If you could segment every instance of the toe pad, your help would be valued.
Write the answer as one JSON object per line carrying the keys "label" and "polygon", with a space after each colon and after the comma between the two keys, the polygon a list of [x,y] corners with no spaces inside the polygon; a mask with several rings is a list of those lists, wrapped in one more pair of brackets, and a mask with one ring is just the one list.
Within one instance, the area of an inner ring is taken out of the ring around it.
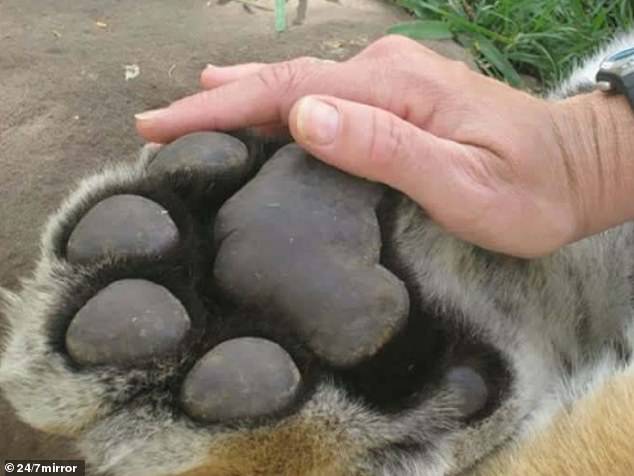
{"label": "toe pad", "polygon": [[127,257],[125,258],[163,255],[174,248],[179,243],[179,233],[175,223],[164,208],[151,200],[137,195],[115,195],[98,203],[81,219],[71,234],[67,245],[66,254],[68,260],[73,263],[90,263],[108,256]]}
{"label": "toe pad", "polygon": [[161,148],[148,167],[150,174],[157,176],[178,177],[186,187],[182,190],[186,195],[196,200],[212,200],[223,199],[238,188],[248,177],[254,166],[254,160],[249,155],[246,145],[234,137],[227,134],[216,132],[197,132],[185,136]]}
{"label": "toe pad", "polygon": [[75,316],[66,332],[66,348],[71,357],[78,363],[84,365],[137,365],[175,352],[179,348],[191,326],[189,317],[184,307],[166,288],[145,280],[125,279],[113,283],[100,291],[83,306]]}
{"label": "toe pad", "polygon": [[298,391],[301,379],[299,371],[289,354],[278,345],[265,339],[244,337],[226,341],[208,352],[194,367],[187,376],[182,389],[181,400],[186,412],[194,418],[206,421],[221,421],[239,418],[251,418],[269,415],[284,408],[292,402]]}
{"label": "toe pad", "polygon": [[450,387],[459,398],[459,402],[458,408],[464,419],[472,416],[481,410],[486,406],[489,395],[488,389],[485,381],[481,375],[470,367],[464,366],[461,366],[450,369],[447,375],[447,381]]}

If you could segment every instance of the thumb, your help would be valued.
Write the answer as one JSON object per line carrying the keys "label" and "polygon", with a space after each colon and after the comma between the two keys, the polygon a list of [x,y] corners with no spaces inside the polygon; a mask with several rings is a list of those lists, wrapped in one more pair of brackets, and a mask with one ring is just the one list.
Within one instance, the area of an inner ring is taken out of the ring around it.
{"label": "thumb", "polygon": [[469,225],[482,208],[482,200],[488,201],[491,190],[478,185],[473,178],[478,176],[478,161],[468,146],[432,135],[387,111],[366,105],[327,96],[307,96],[296,102],[290,112],[289,125],[292,134],[298,143],[312,154],[323,161],[352,174],[386,184],[404,193],[424,207],[430,215],[447,228],[456,231]]}

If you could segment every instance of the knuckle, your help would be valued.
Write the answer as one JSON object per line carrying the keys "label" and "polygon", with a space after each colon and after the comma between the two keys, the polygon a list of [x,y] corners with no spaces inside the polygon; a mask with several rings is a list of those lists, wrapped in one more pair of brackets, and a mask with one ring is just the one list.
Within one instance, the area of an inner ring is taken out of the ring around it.
{"label": "knuckle", "polygon": [[395,116],[388,114],[382,115],[377,111],[373,111],[370,128],[371,134],[371,141],[369,149],[369,159],[375,169],[380,173],[392,167],[407,158],[407,140],[405,132],[398,122]]}
{"label": "knuckle", "polygon": [[465,62],[458,60],[451,60],[447,59],[447,70],[450,71],[451,75],[456,78],[462,78],[467,75],[474,74],[474,72]]}
{"label": "knuckle", "polygon": [[310,56],[302,56],[295,59],[291,60],[291,63],[293,63],[299,67],[307,67],[311,66],[320,62],[318,58]]}
{"label": "knuckle", "polygon": [[269,66],[264,68],[258,73],[258,77],[268,90],[285,93],[289,91],[294,90],[300,85],[312,66],[316,64],[316,59],[309,57],[301,57],[296,59],[275,64]]}
{"label": "knuckle", "polygon": [[401,35],[388,35],[381,38],[370,45],[368,47],[365,51],[379,55],[397,53],[401,53],[419,45],[417,42]]}

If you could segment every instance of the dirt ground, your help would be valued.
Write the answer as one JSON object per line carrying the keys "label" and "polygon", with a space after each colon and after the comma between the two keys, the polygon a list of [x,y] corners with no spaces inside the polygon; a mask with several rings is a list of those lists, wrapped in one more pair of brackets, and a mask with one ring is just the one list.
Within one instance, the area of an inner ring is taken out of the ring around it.
{"label": "dirt ground", "polygon": [[[297,0],[288,2],[289,30],[281,34],[275,33],[273,12],[256,9],[251,15],[237,0],[221,6],[214,0],[181,0],[177,2],[102,0],[2,0],[0,6],[0,285],[16,289],[19,278],[29,272],[36,257],[39,233],[45,220],[74,182],[106,162],[133,159],[141,143],[133,129],[133,113],[157,107],[197,89],[198,74],[207,63],[226,64],[248,61],[275,61],[302,55],[339,59],[349,56],[382,34],[389,25],[407,18],[403,11],[378,0],[341,0],[337,3],[320,0],[309,0],[307,18],[303,25],[292,26]],[[0,458],[61,458],[73,456],[68,442],[32,431],[17,421],[4,401],[0,400]],[[433,43],[434,47],[451,56],[466,59],[466,55],[452,44]],[[273,7],[273,0],[258,0],[258,4]]]}

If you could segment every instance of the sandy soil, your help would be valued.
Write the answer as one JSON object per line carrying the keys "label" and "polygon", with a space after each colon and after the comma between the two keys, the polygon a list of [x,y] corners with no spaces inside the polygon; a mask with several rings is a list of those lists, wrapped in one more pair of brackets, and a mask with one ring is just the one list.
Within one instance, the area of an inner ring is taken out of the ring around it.
{"label": "sandy soil", "polygon": [[[238,1],[220,6],[213,0],[182,0],[178,2],[101,0],[3,0],[0,5],[0,286],[16,288],[18,278],[31,269],[36,254],[39,233],[46,217],[77,180],[108,161],[132,160],[141,143],[133,131],[133,113],[159,106],[197,89],[198,72],[208,63],[228,64],[246,61],[275,61],[302,55],[339,59],[349,56],[382,34],[389,25],[406,18],[403,12],[378,0],[340,0],[339,4],[321,0],[309,0],[307,17],[303,25],[292,25],[297,3],[289,1],[289,30],[282,34],[275,33],[273,12],[256,10],[250,15]],[[4,402],[0,399],[0,458],[60,458],[73,456],[67,442],[33,431],[18,422]],[[451,44],[434,43],[434,47],[451,56],[466,58],[463,52]],[[126,79],[126,65],[130,74],[138,67],[138,77]],[[272,6],[273,0],[259,0],[258,4]]]}

